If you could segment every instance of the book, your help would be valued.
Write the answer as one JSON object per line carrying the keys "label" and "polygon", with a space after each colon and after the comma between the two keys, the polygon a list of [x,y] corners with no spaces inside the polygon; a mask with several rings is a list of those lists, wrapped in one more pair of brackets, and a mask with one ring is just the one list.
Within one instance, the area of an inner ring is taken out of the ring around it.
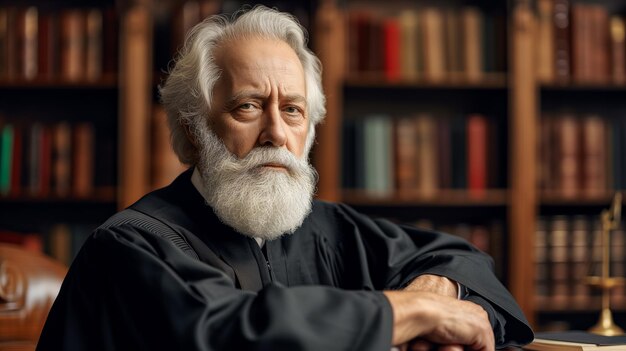
{"label": "book", "polygon": [[602,5],[592,4],[594,5],[590,5],[590,24],[591,28],[590,39],[590,49],[591,55],[590,59],[591,63],[591,82],[605,84],[608,82],[609,66],[609,49],[608,45],[609,41],[609,18],[607,9]]}
{"label": "book", "polygon": [[45,79],[54,78],[58,76],[59,72],[60,59],[59,54],[60,39],[59,26],[59,16],[55,13],[49,12],[39,13],[38,36],[38,76]]}
{"label": "book", "polygon": [[364,121],[364,131],[365,185],[365,189],[375,195],[388,195],[394,190],[393,177],[392,173],[395,169],[393,163],[393,152],[391,143],[393,135],[391,118],[385,115],[368,115]]}
{"label": "book", "polygon": [[438,159],[436,137],[436,121],[432,114],[425,113],[420,113],[415,120],[415,124],[417,140],[417,160],[416,167],[417,189],[422,196],[434,196],[439,187],[438,183],[437,166]]}
{"label": "book", "polygon": [[438,155],[437,170],[439,185],[440,189],[452,189],[452,154],[451,156],[452,149],[450,119],[448,118],[437,118],[436,122],[437,124],[437,133],[436,137],[437,141],[437,146],[436,146]]}
{"label": "book", "polygon": [[86,23],[86,42],[85,75],[87,80],[93,81],[98,79],[102,76],[103,68],[103,17],[102,12],[98,9],[92,9],[87,12],[85,21]]}
{"label": "book", "polygon": [[554,0],[553,20],[554,30],[554,68],[555,80],[561,82],[565,82],[569,81],[571,74],[570,45],[570,4],[569,0]]}
{"label": "book", "polygon": [[38,11],[36,7],[31,6],[29,7],[18,11],[17,24],[18,36],[17,40],[18,48],[18,60],[19,72],[18,76],[23,79],[31,80],[37,76],[38,52]]}
{"label": "book", "polygon": [[415,127],[415,119],[412,117],[400,117],[395,120],[395,137],[396,179],[397,188],[400,194],[404,194],[408,191],[414,191],[417,183],[417,171],[418,169],[416,164],[418,147],[417,144],[417,131]]}
{"label": "book", "polygon": [[118,69],[118,38],[119,34],[118,27],[119,23],[117,13],[114,7],[110,7],[103,10],[102,36],[103,53],[102,62],[102,66],[103,74],[107,76],[116,76]]}
{"label": "book", "polygon": [[467,118],[464,116],[457,116],[452,119],[450,127],[451,153],[451,174],[452,188],[457,189],[465,189],[467,186],[467,135],[466,126]]}
{"label": "book", "polygon": [[459,13],[456,9],[452,8],[445,9],[444,18],[444,30],[445,46],[446,70],[452,77],[461,76],[464,68],[463,65],[463,58],[462,56],[464,47],[462,44],[462,33],[460,29]]}
{"label": "book", "polygon": [[61,47],[60,51],[61,57],[61,77],[69,81],[77,81],[85,78],[85,40],[86,36],[85,31],[85,13],[81,10],[64,10],[61,16]]}
{"label": "book", "polygon": [[8,36],[9,32],[8,24],[9,25],[9,8],[0,8],[0,79],[5,79],[9,76],[7,72],[8,68],[9,42]]}
{"label": "book", "polygon": [[552,24],[553,6],[554,5],[552,0],[540,0],[537,2],[538,16],[538,28],[536,33],[537,51],[536,65],[537,69],[537,79],[541,82],[545,83],[554,81],[554,28]]}
{"label": "book", "polygon": [[401,75],[401,48],[400,27],[398,21],[392,17],[388,17],[382,22],[384,62],[384,70],[385,76],[388,81],[396,81],[400,79]]}
{"label": "book", "polygon": [[24,155],[23,148],[23,135],[24,133],[22,125],[18,123],[14,123],[13,128],[13,140],[12,153],[11,174],[11,179],[9,193],[10,196],[17,196],[21,195],[22,189],[22,164]]}
{"label": "book", "polygon": [[0,21],[2,39],[3,43],[0,43],[0,50],[2,51],[3,63],[0,70],[2,78],[10,80],[17,77],[19,62],[17,37],[18,39],[18,8],[10,6],[3,9]]}
{"label": "book", "polygon": [[39,185],[38,187],[39,191],[37,195],[45,197],[50,195],[51,191],[52,171],[52,132],[49,125],[42,125],[40,137],[39,152],[39,159],[40,164],[38,168],[39,170]]}
{"label": "book", "polygon": [[592,47],[593,43],[592,30],[593,25],[591,15],[592,10],[589,4],[576,3],[571,5],[571,64],[573,77],[576,81],[585,83],[593,80],[593,74]]}
{"label": "book", "polygon": [[626,349],[626,336],[605,336],[597,335],[582,331],[568,331],[564,332],[548,332],[536,333],[534,341],[530,344],[525,346],[523,350],[538,351],[622,351]]}
{"label": "book", "polygon": [[13,149],[14,129],[12,124],[7,123],[0,127],[0,195],[5,196],[9,194],[11,183],[11,178],[12,172],[11,168],[12,164]]}
{"label": "book", "polygon": [[463,50],[463,60],[464,74],[468,81],[472,82],[481,81],[484,71],[483,64],[483,36],[482,32],[483,16],[479,9],[473,7],[464,7],[461,12],[461,22]]}
{"label": "book", "polygon": [[78,197],[86,197],[92,194],[94,187],[94,176],[95,134],[93,125],[86,122],[75,124],[73,129],[72,142],[72,190],[74,195]]}
{"label": "book", "polygon": [[586,115],[582,121],[582,183],[582,190],[585,195],[593,197],[604,194],[607,190],[607,179],[606,144],[602,142],[606,139],[605,132],[606,131],[604,119],[597,115]]}
{"label": "book", "polygon": [[419,49],[420,45],[419,40],[418,23],[418,16],[416,12],[410,9],[403,9],[398,18],[400,33],[401,46],[400,47],[401,75],[404,78],[410,80],[418,78],[419,56]]}
{"label": "book", "polygon": [[487,186],[487,118],[483,115],[477,114],[468,115],[467,126],[467,185],[470,195],[476,197],[483,196]]}
{"label": "book", "polygon": [[69,123],[62,121],[53,126],[52,135],[52,189],[54,194],[61,197],[69,195],[71,188],[71,157],[71,127]]}
{"label": "book", "polygon": [[562,196],[569,197],[573,197],[579,194],[580,186],[579,187],[580,169],[580,149],[579,144],[580,124],[577,118],[572,114],[564,113],[555,120],[556,145],[555,150],[555,159],[559,161],[556,166],[556,176],[555,180],[559,191]]}
{"label": "book", "polygon": [[420,20],[422,24],[423,34],[424,72],[425,79],[432,82],[440,82],[446,78],[445,65],[444,23],[442,10],[435,7],[426,7],[421,12]]}
{"label": "book", "polygon": [[624,19],[617,16],[612,16],[610,19],[610,32],[609,36],[610,40],[610,53],[611,57],[610,64],[610,73],[614,83],[618,83],[618,84],[626,82],[626,52],[625,39],[626,33]]}

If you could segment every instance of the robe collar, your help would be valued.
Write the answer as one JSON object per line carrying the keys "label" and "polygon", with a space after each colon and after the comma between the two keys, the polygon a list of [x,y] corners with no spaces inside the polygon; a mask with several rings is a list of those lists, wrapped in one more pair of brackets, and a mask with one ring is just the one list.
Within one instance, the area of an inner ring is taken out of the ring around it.
{"label": "robe collar", "polygon": [[177,177],[172,184],[148,195],[131,207],[137,210],[147,213],[166,222],[176,229],[182,233],[203,261],[214,264],[209,256],[214,255],[231,267],[235,274],[237,282],[243,290],[258,291],[271,282],[271,278],[267,263],[257,243],[251,238],[237,232],[232,228],[221,222],[215,213],[192,183],[191,179],[194,169],[193,167]]}

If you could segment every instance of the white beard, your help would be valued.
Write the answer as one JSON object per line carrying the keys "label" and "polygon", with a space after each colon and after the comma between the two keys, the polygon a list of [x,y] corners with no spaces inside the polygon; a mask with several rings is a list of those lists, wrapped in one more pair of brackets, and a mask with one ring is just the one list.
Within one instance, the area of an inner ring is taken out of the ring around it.
{"label": "white beard", "polygon": [[[230,226],[240,233],[251,237],[272,240],[284,235],[293,233],[302,223],[311,210],[313,195],[318,174],[306,159],[299,159],[286,149],[274,147],[257,147],[242,159],[238,159],[227,149],[223,143],[207,126],[203,125],[196,128],[197,138],[200,142],[200,152],[198,166],[204,188],[202,194],[222,222]],[[285,166],[288,172],[274,170],[259,166],[268,163],[277,163]]]}

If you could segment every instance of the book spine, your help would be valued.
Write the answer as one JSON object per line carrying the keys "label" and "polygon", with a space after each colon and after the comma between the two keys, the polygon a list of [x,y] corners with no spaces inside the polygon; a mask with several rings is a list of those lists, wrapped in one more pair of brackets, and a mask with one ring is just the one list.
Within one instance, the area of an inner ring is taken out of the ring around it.
{"label": "book spine", "polygon": [[73,135],[73,156],[72,163],[73,167],[72,182],[73,194],[77,197],[86,197],[92,194],[94,186],[93,180],[94,178],[94,152],[95,136],[93,124],[88,123],[79,123],[74,126]]}
{"label": "book spine", "polygon": [[484,115],[476,114],[468,115],[467,128],[467,170],[468,188],[470,195],[481,197],[486,189],[487,171],[487,120]]}
{"label": "book spine", "polygon": [[571,289],[571,282],[569,278],[569,268],[568,227],[568,219],[564,216],[554,216],[551,222],[551,228],[548,239],[549,244],[550,276],[551,285],[550,296],[550,305],[558,308],[563,308],[568,305]]}
{"label": "book spine", "polygon": [[0,130],[0,195],[4,196],[8,195],[10,191],[12,170],[11,171],[13,151],[14,129],[12,124],[6,123]]}
{"label": "book spine", "polygon": [[100,79],[102,75],[103,69],[103,18],[102,11],[98,9],[90,9],[86,15],[86,65],[85,69],[86,79],[92,81]]}
{"label": "book spine", "polygon": [[422,17],[420,19],[423,24],[424,74],[425,79],[434,82],[441,82],[446,78],[445,65],[445,60],[443,28],[443,16],[439,8],[427,7],[421,13]]}
{"label": "book spine", "polygon": [[559,117],[556,123],[556,150],[558,163],[557,168],[557,184],[561,195],[567,197],[572,197],[577,196],[580,188],[579,184],[580,168],[579,145],[578,141],[580,128],[579,123],[573,115],[566,114]]}
{"label": "book spine", "polygon": [[20,74],[22,78],[29,80],[33,79],[37,76],[38,70],[38,13],[37,8],[32,6],[25,9],[20,17],[20,44],[20,60],[21,70]]}
{"label": "book spine", "polygon": [[556,80],[560,82],[565,82],[569,81],[571,74],[570,47],[570,7],[569,0],[554,0],[554,13],[553,17],[554,31],[554,51],[555,66],[554,71]]}
{"label": "book spine", "polygon": [[584,118],[582,122],[582,131],[583,135],[582,148],[582,185],[583,193],[588,196],[598,196],[604,194],[607,189],[606,179],[607,179],[606,145],[604,141],[606,137],[604,119],[597,115],[589,115]]}
{"label": "book spine", "polygon": [[552,0],[539,0],[537,5],[538,9],[538,26],[536,42],[538,43],[537,48],[537,78],[540,82],[547,83],[554,81],[554,59],[554,55],[555,51],[554,46],[554,30],[552,17],[554,9],[554,5]]}
{"label": "book spine", "polygon": [[439,187],[438,183],[437,166],[437,162],[438,158],[437,153],[436,130],[436,125],[435,118],[429,114],[422,113],[417,116],[415,121],[417,133],[417,151],[418,155],[417,160],[417,190],[424,196],[434,196]]}
{"label": "book spine", "polygon": [[415,123],[413,117],[401,117],[396,120],[396,180],[397,188],[400,194],[405,194],[416,190],[417,180],[416,181],[417,166],[416,162],[417,158],[417,136]]}
{"label": "book spine", "polygon": [[400,29],[398,22],[395,18],[386,18],[382,24],[384,41],[384,68],[385,76],[388,81],[398,81],[401,77],[401,64],[400,53],[401,49]]}
{"label": "book spine", "polygon": [[62,78],[71,81],[77,81],[85,78],[85,16],[83,11],[79,10],[65,10],[61,16],[61,74]]}
{"label": "book spine", "polygon": [[550,296],[550,286],[548,260],[548,244],[547,240],[548,236],[547,225],[547,219],[544,217],[538,217],[536,224],[534,245],[535,281],[535,305],[540,309],[548,305]]}
{"label": "book spine", "polygon": [[483,74],[483,45],[482,41],[483,37],[482,32],[482,21],[483,23],[482,14],[477,8],[471,7],[466,7],[461,11],[463,40],[465,45],[463,54],[464,62],[464,72],[467,79],[471,82],[481,81]]}
{"label": "book spine", "polygon": [[418,52],[419,48],[418,35],[418,17],[415,11],[407,9],[404,9],[399,16],[399,22],[401,46],[400,47],[401,75],[404,79],[413,80],[418,77]]}
{"label": "book spine", "polygon": [[611,76],[614,83],[621,84],[626,83],[626,55],[625,32],[626,32],[624,20],[617,16],[612,16],[610,20],[610,31],[611,65]]}
{"label": "book spine", "polygon": [[67,122],[59,122],[53,127],[52,166],[53,193],[58,196],[63,197],[68,196],[71,192],[71,174],[72,170],[71,159],[71,125]]}

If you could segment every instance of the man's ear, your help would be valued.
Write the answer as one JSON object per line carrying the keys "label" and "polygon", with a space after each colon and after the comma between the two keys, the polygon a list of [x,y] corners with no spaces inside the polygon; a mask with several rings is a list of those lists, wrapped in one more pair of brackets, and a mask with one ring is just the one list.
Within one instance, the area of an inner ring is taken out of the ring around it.
{"label": "man's ear", "polygon": [[188,141],[193,145],[196,150],[199,148],[199,144],[197,140],[196,141],[196,136],[191,132],[191,128],[189,124],[187,123],[185,123],[181,125],[186,135]]}

